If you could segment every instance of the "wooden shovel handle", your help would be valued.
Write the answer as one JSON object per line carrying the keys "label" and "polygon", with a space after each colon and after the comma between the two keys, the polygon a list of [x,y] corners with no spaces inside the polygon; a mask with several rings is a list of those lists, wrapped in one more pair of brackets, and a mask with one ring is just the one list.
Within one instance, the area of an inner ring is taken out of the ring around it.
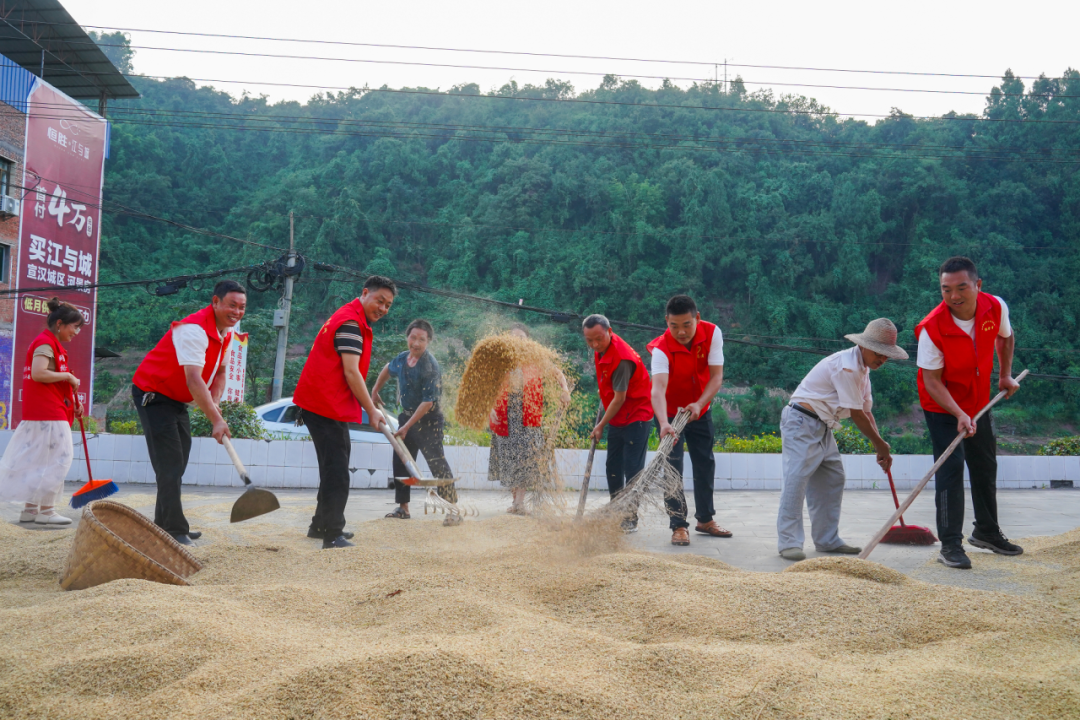
{"label": "wooden shovel handle", "polygon": [[[378,425],[381,431],[391,445],[398,457],[405,465],[414,480],[422,480],[423,478],[411,455],[408,450],[397,436],[391,431],[385,415],[382,411],[377,409],[385,421]],[[407,484],[414,484],[407,481],[403,481]]]}
{"label": "wooden shovel handle", "polygon": [[[922,478],[908,497],[904,500],[882,528],[874,536],[859,555],[859,559],[866,559],[897,520],[910,506],[929,481],[949,457],[964,438],[959,432],[957,436],[934,464],[928,473]],[[973,425],[988,411],[997,403],[1006,396],[1007,391],[1000,391],[985,407],[980,410],[972,420]],[[1015,380],[1019,383],[1028,375],[1029,371],[1025,369]]]}
{"label": "wooden shovel handle", "polygon": [[228,435],[222,435],[222,443],[230,457],[237,471],[245,485],[251,485],[252,483],[246,469],[235,450]]}
{"label": "wooden shovel handle", "polygon": [[[593,438],[590,448],[585,469],[583,482],[581,487],[577,512],[577,517],[581,518],[584,512],[589,486],[594,456],[598,441]],[[605,410],[601,401],[597,414],[596,423],[598,423],[603,417]]]}

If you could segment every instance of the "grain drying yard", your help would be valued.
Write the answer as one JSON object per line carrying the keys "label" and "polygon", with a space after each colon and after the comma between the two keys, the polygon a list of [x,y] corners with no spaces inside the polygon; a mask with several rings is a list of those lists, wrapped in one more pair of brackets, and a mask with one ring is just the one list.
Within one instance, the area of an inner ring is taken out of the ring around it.
{"label": "grain drying yard", "polygon": [[[0,523],[0,717],[9,718],[752,718],[1080,718],[1080,530],[1024,540],[1025,556],[1010,559],[977,552],[968,578],[999,577],[1024,591],[1005,593],[924,582],[884,565],[837,558],[812,559],[779,573],[745,571],[701,554],[644,552],[616,534],[489,512],[454,529],[420,513],[411,521],[352,521],[357,548],[324,552],[302,534],[315,500],[309,494],[286,500],[281,511],[237,526],[225,521],[233,496],[224,494],[193,506],[188,515],[207,535],[195,552],[205,566],[186,588],[130,580],[64,593],[56,582],[75,530],[29,532],[10,522]],[[116,499],[145,511],[154,496],[123,491]]]}

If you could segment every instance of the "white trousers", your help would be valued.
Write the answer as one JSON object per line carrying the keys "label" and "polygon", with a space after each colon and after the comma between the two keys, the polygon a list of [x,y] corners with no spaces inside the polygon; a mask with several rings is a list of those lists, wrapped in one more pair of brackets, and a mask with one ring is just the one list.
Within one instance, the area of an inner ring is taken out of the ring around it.
{"label": "white trousers", "polygon": [[0,501],[27,503],[43,506],[54,506],[58,504],[64,487],[64,482],[73,460],[73,447],[71,426],[63,421],[23,421],[14,432],[0,462]]}
{"label": "white trousers", "polygon": [[781,420],[783,485],[777,521],[778,549],[802,548],[805,540],[803,521],[803,505],[805,500],[810,515],[812,538],[817,551],[830,551],[844,544],[838,534],[838,529],[845,478],[842,460],[832,432],[825,423],[787,406],[782,412]]}

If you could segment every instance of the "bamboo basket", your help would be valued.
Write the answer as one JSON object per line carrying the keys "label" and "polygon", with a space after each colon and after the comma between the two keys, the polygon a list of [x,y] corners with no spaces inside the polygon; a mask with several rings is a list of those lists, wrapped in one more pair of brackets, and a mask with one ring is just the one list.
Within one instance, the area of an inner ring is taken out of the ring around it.
{"label": "bamboo basket", "polygon": [[168,584],[188,585],[186,578],[202,569],[201,563],[167,533],[155,525],[146,517],[123,504],[104,500],[91,503],[84,510],[60,583],[63,590],[85,589],[119,579],[141,579]]}

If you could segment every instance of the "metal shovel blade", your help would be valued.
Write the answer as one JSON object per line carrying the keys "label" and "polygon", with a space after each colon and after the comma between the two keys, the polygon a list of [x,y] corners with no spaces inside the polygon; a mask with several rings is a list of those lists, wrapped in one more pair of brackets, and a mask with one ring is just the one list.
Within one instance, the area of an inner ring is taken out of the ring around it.
{"label": "metal shovel blade", "polygon": [[232,508],[230,522],[235,523],[247,520],[280,509],[279,499],[271,492],[257,487],[249,487],[236,501]]}

